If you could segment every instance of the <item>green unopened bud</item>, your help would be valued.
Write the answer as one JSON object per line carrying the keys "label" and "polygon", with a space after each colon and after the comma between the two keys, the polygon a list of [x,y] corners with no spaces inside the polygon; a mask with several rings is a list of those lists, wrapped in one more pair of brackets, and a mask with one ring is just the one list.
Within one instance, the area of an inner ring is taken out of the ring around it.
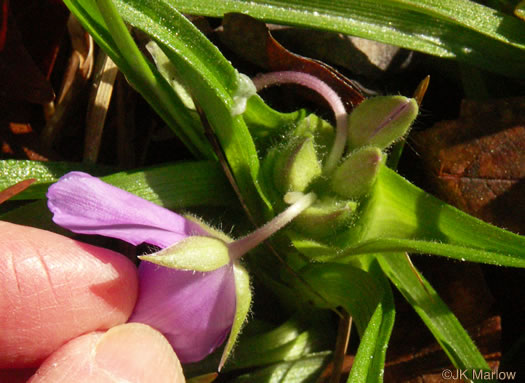
{"label": "green unopened bud", "polygon": [[200,236],[191,236],[170,247],[164,249],[156,253],[138,257],[142,260],[148,261],[165,267],[182,270],[190,270],[206,272],[215,270],[229,263],[230,259],[228,247],[225,242],[216,238]]}
{"label": "green unopened bud", "polygon": [[294,221],[296,227],[308,234],[316,236],[324,236],[336,233],[339,230],[348,226],[348,224],[355,212],[357,207],[357,203],[353,201],[343,201],[329,198],[318,201],[301,213]]}
{"label": "green unopened bud", "polygon": [[322,170],[318,160],[313,138],[309,137],[290,142],[284,150],[279,154],[274,166],[274,185],[283,193],[290,191],[294,191],[303,192],[314,179],[321,175]]}
{"label": "green unopened bud", "polygon": [[343,197],[351,199],[358,199],[369,193],[375,181],[383,159],[383,155],[379,148],[373,147],[364,147],[351,153],[334,172],[331,178],[330,182],[332,190]]}
{"label": "green unopened bud", "polygon": [[375,146],[381,149],[385,149],[397,140],[403,137],[408,131],[418,112],[418,106],[416,100],[407,98],[402,96],[381,96],[368,99],[362,102],[350,115],[349,122],[348,141],[350,148],[356,148],[368,145]]}

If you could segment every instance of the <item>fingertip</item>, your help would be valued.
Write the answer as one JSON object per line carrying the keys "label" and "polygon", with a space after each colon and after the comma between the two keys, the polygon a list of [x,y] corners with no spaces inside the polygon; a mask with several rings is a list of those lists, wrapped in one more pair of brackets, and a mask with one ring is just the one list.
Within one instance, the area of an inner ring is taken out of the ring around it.
{"label": "fingertip", "polygon": [[0,322],[2,326],[0,333],[0,368],[27,367],[36,366],[64,343],[84,333],[99,330],[104,330],[127,321],[135,305],[138,288],[138,278],[136,268],[126,257],[112,251],[81,243],[54,233],[0,221],[0,229],[4,235],[0,236],[0,286]]}
{"label": "fingertip", "polygon": [[111,328],[97,344],[95,361],[98,367],[115,375],[122,379],[132,382],[174,382],[178,383],[185,382],[180,362],[168,341],[161,333],[146,325],[138,323],[129,323]]}
{"label": "fingertip", "polygon": [[36,368],[28,368],[24,369],[0,369],[0,382],[11,383],[26,383],[31,376],[36,372]]}
{"label": "fingertip", "polygon": [[135,323],[116,326],[105,333],[91,333],[75,339],[65,345],[47,359],[31,379],[30,383],[52,382],[105,383],[120,381],[135,383],[163,382],[178,383],[185,382],[180,362],[166,339],[157,331],[146,325]]}

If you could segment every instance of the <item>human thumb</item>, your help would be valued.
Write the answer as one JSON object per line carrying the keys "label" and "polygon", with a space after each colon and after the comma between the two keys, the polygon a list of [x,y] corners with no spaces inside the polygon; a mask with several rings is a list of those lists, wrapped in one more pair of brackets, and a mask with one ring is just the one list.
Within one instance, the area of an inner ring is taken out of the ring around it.
{"label": "human thumb", "polygon": [[167,382],[184,383],[185,381],[180,363],[168,341],[157,331],[147,325],[136,323],[130,323],[114,327],[106,332],[93,332],[74,339],[67,343],[46,359],[28,383],[56,382],[101,383],[131,382],[136,383],[160,383]]}

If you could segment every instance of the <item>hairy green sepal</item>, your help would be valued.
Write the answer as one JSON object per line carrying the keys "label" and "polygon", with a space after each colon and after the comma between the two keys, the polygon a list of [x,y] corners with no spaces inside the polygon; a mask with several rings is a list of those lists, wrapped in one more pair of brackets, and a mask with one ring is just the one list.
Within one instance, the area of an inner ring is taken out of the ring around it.
{"label": "hairy green sepal", "polygon": [[213,271],[228,264],[230,260],[228,248],[225,242],[217,238],[198,236],[191,236],[171,246],[151,255],[139,256],[140,260],[151,262],[169,268],[183,270],[191,270],[203,272]]}

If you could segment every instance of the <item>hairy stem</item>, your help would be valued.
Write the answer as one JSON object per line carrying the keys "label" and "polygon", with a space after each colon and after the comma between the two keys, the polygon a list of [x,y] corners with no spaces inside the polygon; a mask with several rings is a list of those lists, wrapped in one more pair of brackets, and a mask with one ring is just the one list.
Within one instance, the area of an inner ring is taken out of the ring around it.
{"label": "hairy stem", "polygon": [[253,81],[258,91],[272,85],[287,84],[298,84],[309,88],[313,90],[323,97],[328,103],[334,112],[336,123],[336,134],[333,145],[324,165],[324,170],[327,174],[334,170],[342,156],[345,147],[347,136],[347,124],[348,115],[340,98],[335,91],[324,82],[316,77],[306,73],[295,71],[282,71],[278,72],[272,72],[260,75],[254,78]]}
{"label": "hairy stem", "polygon": [[313,193],[308,193],[300,198],[285,210],[261,227],[244,237],[228,245],[229,249],[230,257],[234,260],[238,259],[261,243],[290,222],[302,212],[316,201],[316,195]]}

